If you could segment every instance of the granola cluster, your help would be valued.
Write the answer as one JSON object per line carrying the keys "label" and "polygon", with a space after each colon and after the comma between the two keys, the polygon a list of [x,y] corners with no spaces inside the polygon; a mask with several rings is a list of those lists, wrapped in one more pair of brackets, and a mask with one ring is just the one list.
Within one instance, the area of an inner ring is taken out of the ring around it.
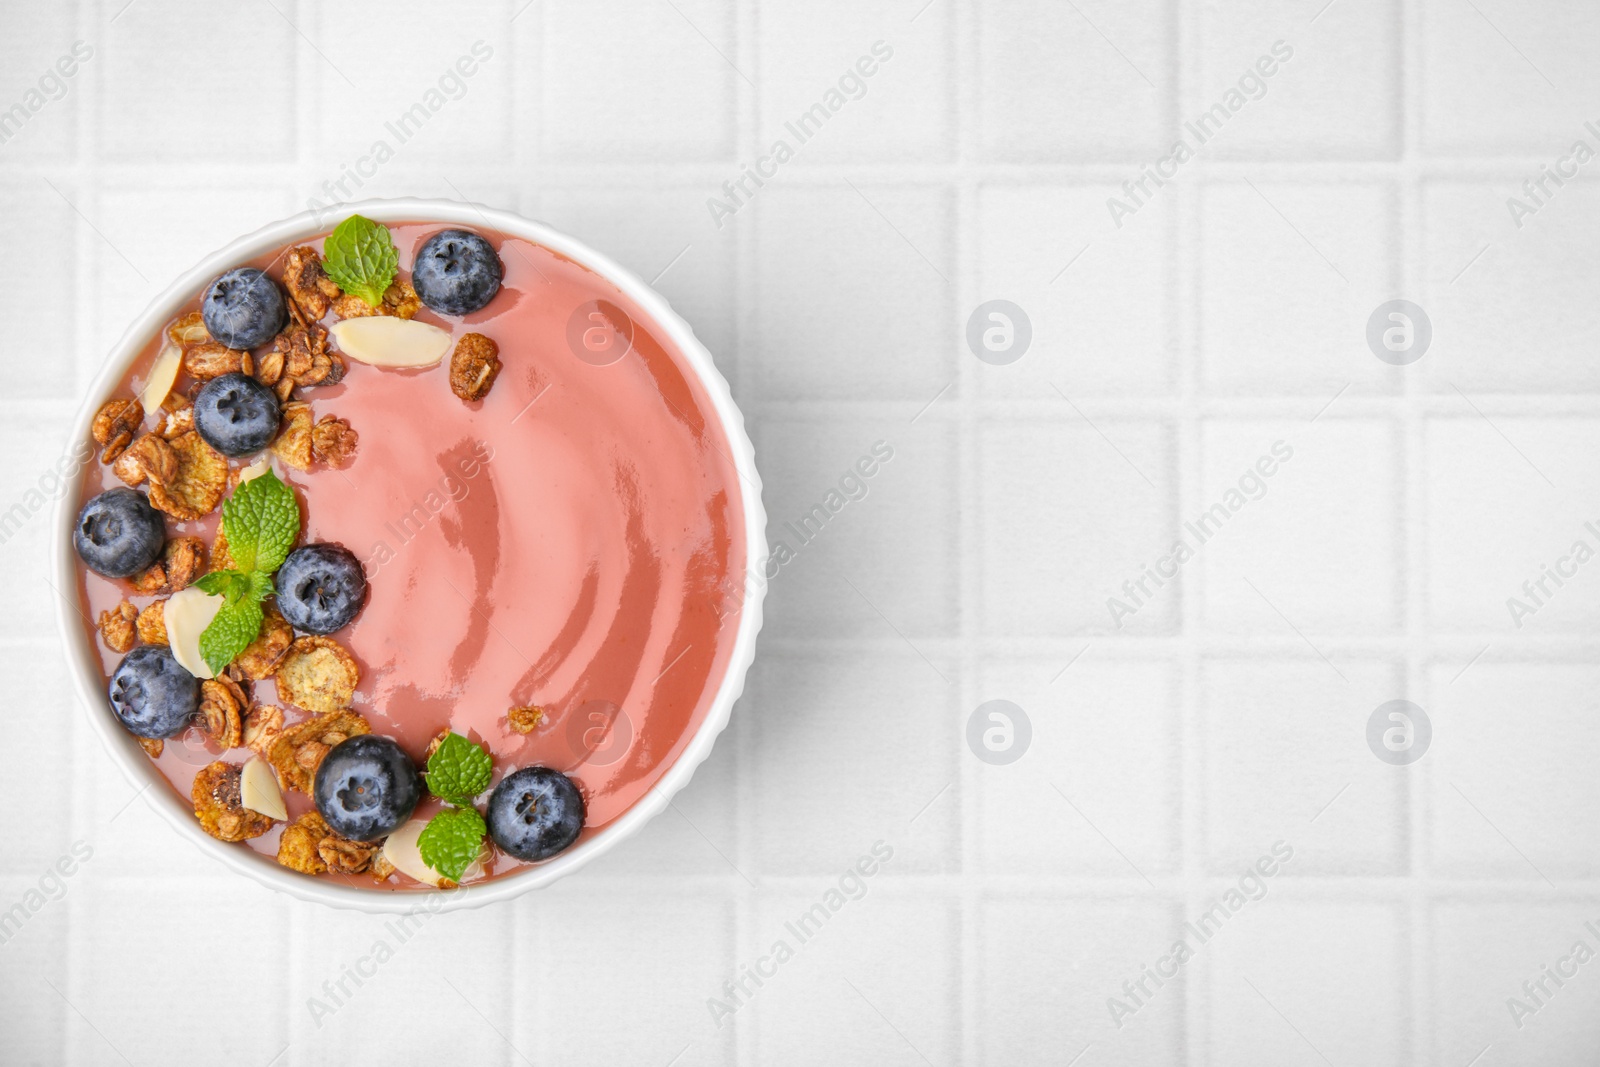
{"label": "granola cluster", "polygon": [[310,796],[316,771],[327,754],[335,745],[353,736],[369,734],[372,728],[361,715],[345,711],[315,716],[281,731],[266,749],[265,757],[273,766],[283,783]]}
{"label": "granola cluster", "polygon": [[192,789],[192,798],[196,816],[204,830],[213,837],[226,842],[236,842],[260,836],[272,828],[273,821],[270,817],[243,807],[241,791],[241,767],[217,760],[204,768],[195,777]]}
{"label": "granola cluster", "polygon": [[451,357],[450,384],[454,394],[466,402],[480,400],[488,394],[502,367],[496,342],[481,333],[468,333],[460,338]]}
{"label": "granola cluster", "polygon": [[393,866],[383,857],[380,844],[351,841],[333,832],[321,815],[311,810],[285,828],[280,838],[278,860],[280,864],[305,874],[320,875],[331,871],[344,874],[371,873],[378,882],[387,879],[394,871]]}

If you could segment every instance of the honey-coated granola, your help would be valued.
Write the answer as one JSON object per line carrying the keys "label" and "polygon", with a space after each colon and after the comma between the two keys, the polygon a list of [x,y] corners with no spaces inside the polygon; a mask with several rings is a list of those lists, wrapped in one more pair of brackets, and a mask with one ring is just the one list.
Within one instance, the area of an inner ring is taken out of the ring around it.
{"label": "honey-coated granola", "polygon": [[358,444],[359,436],[346,420],[325,414],[311,429],[311,446],[313,459],[332,467],[343,467],[354,456]]}
{"label": "honey-coated granola", "polygon": [[280,457],[289,465],[300,471],[310,470],[313,458],[312,441],[313,415],[310,403],[302,401],[292,401],[283,405],[281,413],[280,432],[271,445],[272,452]]}
{"label": "honey-coated granola", "polygon": [[168,645],[169,641],[165,626],[164,611],[166,597],[153,602],[138,613],[136,624],[136,628],[139,639],[147,644],[158,645]]}
{"label": "honey-coated granola", "polygon": [[326,873],[327,865],[321,858],[319,852],[320,842],[331,833],[323,817],[314,810],[303,815],[294,822],[285,827],[280,838],[277,860],[280,864],[304,874],[315,875]]}
{"label": "honey-coated granola", "polygon": [[305,636],[297,639],[279,664],[275,676],[279,695],[286,701],[305,710],[321,713],[340,711],[349,707],[359,681],[359,669],[353,658],[338,642],[324,636]]}
{"label": "honey-coated granola", "polygon": [[341,295],[332,302],[332,309],[338,318],[343,319],[384,315],[410,320],[421,307],[421,301],[410,282],[396,280],[387,288],[378,307],[367,304],[361,297],[350,294]]}
{"label": "honey-coated granola", "polygon": [[95,442],[102,447],[100,460],[104,465],[115,461],[132,441],[143,422],[144,412],[139,400],[128,398],[115,398],[102,405],[92,421],[91,434]]}
{"label": "honey-coated granola", "polygon": [[128,486],[136,487],[148,480],[153,484],[167,484],[176,477],[178,469],[178,459],[167,440],[157,434],[147,433],[134,440],[112,463],[113,473]]}
{"label": "honey-coated granola", "polygon": [[271,705],[256,705],[250,709],[243,722],[242,731],[242,743],[265,758],[272,744],[283,734],[285,718],[282,709]]}
{"label": "honey-coated granola", "polygon": [[272,602],[263,604],[263,625],[258,635],[230,664],[230,673],[236,673],[244,679],[256,681],[269,677],[274,673],[294,640],[293,629]]}
{"label": "honey-coated granola", "polygon": [[196,816],[206,833],[225,842],[236,842],[260,836],[272,828],[273,820],[266,815],[243,808],[241,800],[240,782],[242,767],[217,760],[204,768],[195,777],[191,794]]}
{"label": "honey-coated granola", "polygon": [[538,706],[514,706],[509,709],[507,717],[510,728],[520,734],[529,734],[540,724],[544,717],[544,710]]}
{"label": "honey-coated granola", "polygon": [[238,747],[242,740],[242,714],[248,703],[237,683],[225,677],[201,682],[201,696],[197,721],[207,738],[222,751]]}
{"label": "honey-coated granola", "polygon": [[198,519],[208,514],[217,507],[226,488],[229,472],[227,460],[202,439],[198,432],[192,431],[173,438],[170,444],[179,459],[176,476],[167,485],[153,484],[149,492],[149,501],[152,506],[181,521]]}
{"label": "honey-coated granola", "polygon": [[101,612],[97,625],[108,648],[119,653],[128,652],[134,646],[137,636],[136,624],[138,612],[128,600],[122,600],[115,609]]}
{"label": "honey-coated granola", "polygon": [[266,757],[286,785],[309,795],[312,790],[316,770],[333,746],[353,736],[369,734],[372,729],[363,717],[353,712],[344,711],[319,715],[284,730],[268,747]]}
{"label": "honey-coated granola", "polygon": [[202,312],[192,311],[177,319],[168,330],[168,336],[172,343],[180,348],[210,340],[209,333],[204,325]]}
{"label": "honey-coated granola", "polygon": [[283,283],[293,301],[307,319],[318,320],[325,316],[332,300],[340,295],[340,289],[325,272],[318,251],[308,246],[291,248],[286,255],[283,270]]}
{"label": "honey-coated granola", "polygon": [[452,391],[464,401],[478,401],[488,394],[502,367],[496,342],[481,333],[467,333],[460,338],[451,357],[449,381]]}
{"label": "honey-coated granola", "polygon": [[182,364],[185,371],[192,379],[203,382],[230,373],[252,374],[253,362],[250,353],[230,349],[219,342],[208,340],[184,346]]}

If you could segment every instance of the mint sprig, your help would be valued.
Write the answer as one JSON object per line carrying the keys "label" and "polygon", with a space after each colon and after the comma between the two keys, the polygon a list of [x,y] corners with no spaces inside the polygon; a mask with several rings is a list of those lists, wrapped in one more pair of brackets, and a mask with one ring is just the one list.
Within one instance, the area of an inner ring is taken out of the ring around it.
{"label": "mint sprig", "polygon": [[461,735],[451,732],[441,743],[427,761],[425,777],[429,791],[441,799],[461,807],[470,806],[475,797],[487,789],[492,775],[492,761],[487,751]]}
{"label": "mint sprig", "polygon": [[200,637],[200,651],[209,668],[217,675],[259,635],[264,618],[261,602],[274,593],[272,574],[283,562],[298,535],[301,521],[299,506],[292,489],[270,470],[240,485],[222,506],[222,530],[236,568],[214,571],[200,577],[194,584],[208,594],[223,596],[224,604]]}
{"label": "mint sprig", "polygon": [[352,215],[338,225],[324,242],[324,270],[344,292],[357,296],[371,307],[381,306],[384,293],[398,273],[398,254],[387,227],[359,215]]}
{"label": "mint sprig", "polygon": [[445,878],[456,881],[480,854],[487,826],[474,805],[474,798],[488,789],[492,775],[492,760],[486,749],[453,732],[447,735],[428,759],[424,775],[429,792],[450,804],[431,819],[418,838],[418,846],[424,862]]}
{"label": "mint sprig", "polygon": [[483,818],[474,807],[448,807],[433,817],[418,836],[418,847],[424,863],[444,877],[458,882],[464,872],[482,852],[482,844],[487,828]]}

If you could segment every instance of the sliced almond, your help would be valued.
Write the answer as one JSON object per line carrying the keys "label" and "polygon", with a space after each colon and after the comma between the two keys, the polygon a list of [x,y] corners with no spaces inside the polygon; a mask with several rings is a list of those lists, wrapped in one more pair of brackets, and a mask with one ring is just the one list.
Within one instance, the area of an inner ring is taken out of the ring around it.
{"label": "sliced almond", "polygon": [[430,366],[442,361],[451,346],[451,335],[439,327],[415,320],[385,315],[375,315],[342,320],[330,327],[330,334],[342,353],[357,361],[380,367],[406,368]]}
{"label": "sliced almond", "polygon": [[181,364],[182,353],[180,348],[169,345],[160,354],[152,367],[148,378],[140,396],[140,402],[146,415],[154,414],[161,409],[162,402],[167,398],[176,380]]}
{"label": "sliced almond", "polygon": [[[418,840],[428,821],[423,819],[412,819],[388,836],[383,843],[382,856],[400,872],[420,882],[437,887],[445,880],[443,876],[424,862],[421,856]],[[484,874],[484,858],[481,854],[462,874],[462,883]]]}
{"label": "sliced almond", "polygon": [[192,586],[172,595],[163,605],[163,622],[173,655],[180,665],[197,678],[210,679],[216,677],[201,655],[199,644],[201,635],[218,613],[225,602],[224,597],[205,593],[202,589]]}
{"label": "sliced almond", "polygon": [[382,855],[400,872],[420,882],[437,887],[443,880],[443,876],[425,863],[421,856],[418,841],[427,821],[420,819],[412,819],[385,838]]}
{"label": "sliced almond", "polygon": [[286,821],[288,817],[287,808],[274,772],[270,764],[258,756],[254,756],[244,764],[240,779],[241,803],[243,807],[279,821]]}
{"label": "sliced almond", "polygon": [[270,453],[263,453],[257,460],[240,469],[238,476],[238,481],[240,485],[264,474],[272,469],[272,459]]}

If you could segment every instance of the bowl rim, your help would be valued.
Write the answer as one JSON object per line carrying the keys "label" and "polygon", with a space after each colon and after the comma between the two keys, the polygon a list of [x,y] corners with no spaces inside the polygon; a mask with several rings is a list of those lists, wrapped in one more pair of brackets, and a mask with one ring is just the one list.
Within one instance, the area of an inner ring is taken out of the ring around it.
{"label": "bowl rim", "polygon": [[363,200],[303,211],[237,238],[179,276],[148,304],[113,346],[73,421],[68,450],[89,439],[92,417],[155,332],[213,276],[259,255],[323,233],[330,217],[359,213],[381,223],[420,221],[482,229],[539,243],[596,272],[631,298],[673,342],[708,394],[740,480],[746,555],[741,613],[728,665],[709,710],[682,753],[643,797],[602,831],[554,859],[509,876],[447,891],[396,891],[358,888],[308,877],[281,866],[267,856],[213,839],[198,826],[188,805],[156,774],[135,739],[105,714],[99,658],[76,605],[76,556],[67,550],[78,494],[69,490],[56,501],[52,524],[51,571],[57,584],[56,617],[79,701],[104,747],[129,781],[176,830],[213,858],[273,890],[329,906],[378,913],[435,912],[473,908],[508,899],[550,884],[595,860],[634,834],[664,809],[709,754],[743,690],[762,622],[766,582],[749,580],[766,558],[766,519],[753,446],[727,382],[692,329],[650,285],[602,253],[548,225],[504,210],[456,200],[414,197]]}

